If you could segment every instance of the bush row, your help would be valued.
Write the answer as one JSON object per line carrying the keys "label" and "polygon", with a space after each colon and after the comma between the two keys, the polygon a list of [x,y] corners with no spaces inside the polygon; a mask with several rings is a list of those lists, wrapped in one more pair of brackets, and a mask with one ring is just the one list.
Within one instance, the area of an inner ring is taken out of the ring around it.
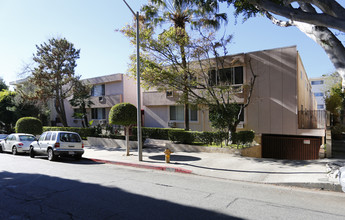
{"label": "bush row", "polygon": [[[143,141],[147,138],[165,140],[170,140],[176,143],[187,144],[191,144],[196,142],[210,145],[215,144],[219,145],[224,141],[228,140],[228,132],[210,132],[188,131],[183,130],[185,129],[171,128],[156,128],[142,127],[142,135]],[[112,134],[106,135],[98,134],[96,128],[90,128],[68,127],[43,127],[43,131],[58,131],[56,130],[64,131],[68,131],[75,132],[79,133],[82,138],[91,137],[99,137],[116,139],[120,139],[124,140],[126,136]],[[239,131],[232,136],[232,142],[236,144],[243,144],[250,143],[254,140],[255,135],[253,131]],[[130,140],[137,140],[137,127],[132,127],[132,136],[130,136]]]}
{"label": "bush row", "polygon": [[87,137],[94,137],[98,136],[96,130],[97,129],[93,127],[89,128],[73,127],[43,127],[43,132],[48,131],[67,131],[74,132],[78,133],[84,140]]}

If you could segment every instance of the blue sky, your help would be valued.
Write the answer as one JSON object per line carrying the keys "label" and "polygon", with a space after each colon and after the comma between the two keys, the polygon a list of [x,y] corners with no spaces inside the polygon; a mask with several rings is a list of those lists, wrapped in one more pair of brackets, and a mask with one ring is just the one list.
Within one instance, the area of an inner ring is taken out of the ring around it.
{"label": "blue sky", "polygon": [[[133,47],[129,44],[129,40],[119,33],[114,31],[131,22],[133,18],[131,13],[122,0],[53,0],[0,0],[0,77],[4,79],[6,83],[22,78],[18,73],[22,72],[23,66],[32,62],[32,56],[36,51],[36,45],[40,44],[53,37],[64,37],[74,44],[75,48],[81,49],[80,58],[77,62],[76,74],[86,78],[118,73],[126,73],[129,61],[129,56],[133,51]],[[335,70],[322,48],[295,27],[285,28],[275,26],[267,18],[253,18],[243,23],[239,18],[236,25],[231,9],[224,7],[229,17],[229,22],[226,29],[228,34],[234,34],[233,42],[229,48],[229,53],[233,54],[289,46],[296,45],[309,77],[317,77]],[[143,0],[126,0],[135,12],[147,1]]]}

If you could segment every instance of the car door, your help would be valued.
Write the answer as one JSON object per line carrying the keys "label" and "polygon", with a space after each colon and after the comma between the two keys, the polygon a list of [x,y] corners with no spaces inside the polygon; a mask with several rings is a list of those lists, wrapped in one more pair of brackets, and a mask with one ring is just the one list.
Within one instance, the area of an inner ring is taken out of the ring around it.
{"label": "car door", "polygon": [[46,136],[46,132],[45,132],[39,137],[38,142],[38,149],[35,150],[38,151],[42,152],[45,147],[44,144],[45,146],[45,141],[44,141]]}
{"label": "car door", "polygon": [[4,150],[5,151],[11,151],[11,146],[13,145],[11,145],[13,141],[11,140],[16,137],[13,136],[15,135],[9,135],[5,140],[3,144]]}

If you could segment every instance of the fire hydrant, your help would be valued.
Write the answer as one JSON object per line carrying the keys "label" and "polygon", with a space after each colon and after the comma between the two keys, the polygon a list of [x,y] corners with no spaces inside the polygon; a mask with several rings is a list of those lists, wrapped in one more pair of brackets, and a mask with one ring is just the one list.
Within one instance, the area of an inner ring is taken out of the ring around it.
{"label": "fire hydrant", "polygon": [[170,154],[173,153],[169,148],[166,148],[164,152],[165,154],[165,161],[166,163],[170,163]]}

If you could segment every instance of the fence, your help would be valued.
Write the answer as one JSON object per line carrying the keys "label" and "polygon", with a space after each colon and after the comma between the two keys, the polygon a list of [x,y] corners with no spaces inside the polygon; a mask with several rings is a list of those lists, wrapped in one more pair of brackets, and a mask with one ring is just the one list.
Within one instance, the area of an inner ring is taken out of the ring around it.
{"label": "fence", "polygon": [[299,129],[323,129],[331,125],[331,120],[330,113],[324,110],[303,110],[298,112],[298,125]]}

